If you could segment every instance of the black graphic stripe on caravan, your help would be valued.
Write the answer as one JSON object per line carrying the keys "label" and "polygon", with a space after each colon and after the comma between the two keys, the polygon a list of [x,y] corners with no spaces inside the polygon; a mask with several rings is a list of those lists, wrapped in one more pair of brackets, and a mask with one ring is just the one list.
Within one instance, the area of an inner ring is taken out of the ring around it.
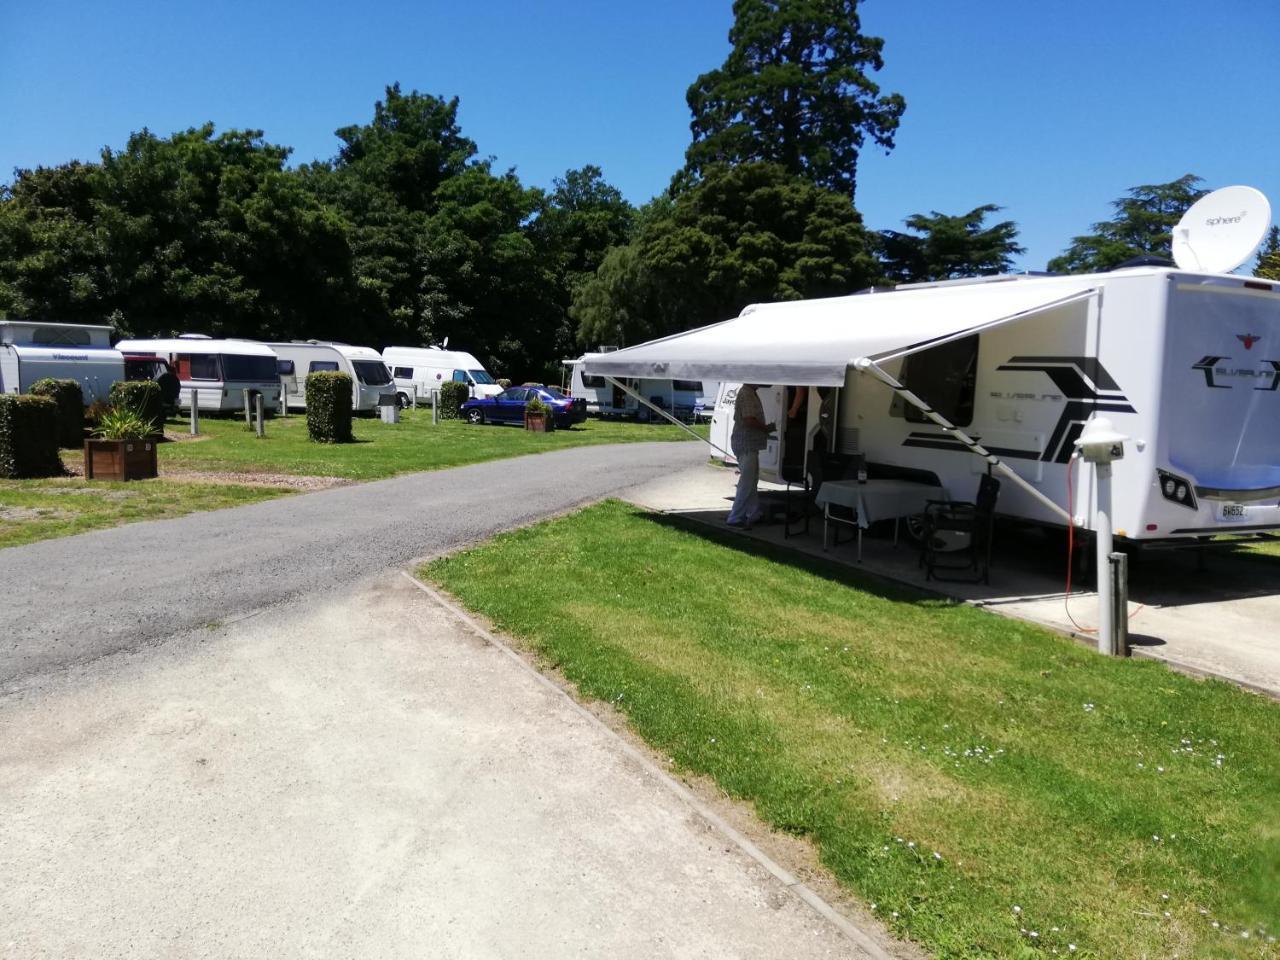
{"label": "black graphic stripe on caravan", "polygon": [[[967,451],[968,447],[951,435],[922,432],[910,433],[902,445],[909,447],[961,451]],[[998,447],[984,445],[985,449],[997,456],[1018,459],[1039,460],[1040,451]],[[980,443],[982,438],[973,435],[974,440]]]}
{"label": "black graphic stripe on caravan", "polygon": [[1040,458],[1046,462],[1067,463],[1074,451],[1074,441],[1079,437],[1085,421],[1095,412],[1135,413],[1135,409],[1123,394],[1119,385],[1096,357],[1058,357],[1016,356],[997,368],[998,371],[1027,371],[1042,372],[1049,376],[1067,401]]}

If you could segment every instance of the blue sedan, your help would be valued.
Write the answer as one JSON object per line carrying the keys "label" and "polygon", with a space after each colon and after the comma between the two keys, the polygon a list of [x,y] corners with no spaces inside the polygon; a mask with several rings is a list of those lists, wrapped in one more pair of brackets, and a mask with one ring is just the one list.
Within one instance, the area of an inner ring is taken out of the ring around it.
{"label": "blue sedan", "polygon": [[471,424],[494,423],[523,423],[527,404],[536,395],[551,409],[556,428],[565,429],[586,419],[586,399],[559,397],[542,387],[511,387],[497,396],[470,399],[461,405],[461,413]]}

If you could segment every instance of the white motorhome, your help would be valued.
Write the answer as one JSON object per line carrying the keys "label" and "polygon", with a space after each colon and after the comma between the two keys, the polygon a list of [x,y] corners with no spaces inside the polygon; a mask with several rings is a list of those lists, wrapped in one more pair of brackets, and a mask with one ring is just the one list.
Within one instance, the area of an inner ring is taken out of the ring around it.
{"label": "white motorhome", "polygon": [[371,348],[326,341],[310,340],[272,343],[267,344],[276,355],[280,382],[287,395],[286,401],[289,409],[305,409],[306,377],[312,372],[340,372],[349,375],[353,382],[353,410],[360,412],[376,411],[383,397],[394,398],[395,386],[381,355]]}
{"label": "white motorhome", "polygon": [[446,381],[455,381],[467,384],[472,398],[497,396],[502,389],[474,356],[466,352],[446,350],[440,347],[402,347],[390,346],[383,350],[381,356],[393,376],[401,407],[408,405],[415,390],[418,397],[426,399]]}
{"label": "white motorhome", "polygon": [[[694,379],[682,380],[647,378],[623,378],[618,381],[654,405],[681,419],[690,419],[705,410],[709,414],[715,402],[721,384]],[[608,383],[603,376],[583,373],[582,358],[561,361],[570,372],[567,388],[572,396],[585,398],[588,413],[603,417],[625,417],[648,421],[653,411],[617,385]]]}
{"label": "white motorhome", "polygon": [[1117,536],[1132,541],[1182,540],[1222,534],[1280,530],[1280,283],[1228,274],[1202,273],[1167,267],[1139,267],[1102,274],[1065,277],[1010,276],[909,287],[832,299],[751,306],[733,320],[614,353],[586,356],[586,372],[612,378],[650,374],[724,379],[711,435],[727,441],[731,431],[732,391],[741,381],[772,385],[759,390],[767,420],[782,425],[794,385],[809,388],[798,427],[780,430],[761,456],[761,476],[777,480],[803,478],[815,452],[863,453],[872,472],[931,478],[956,499],[972,500],[981,472],[997,469],[1005,478],[997,512],[1031,522],[1088,526],[1096,505],[1093,474],[1073,464],[1074,442],[1089,419],[1103,415],[1132,440],[1114,469],[1113,520]]}
{"label": "white motorhome", "polygon": [[270,412],[278,411],[281,388],[275,353],[264,344],[245,340],[219,340],[196,334],[187,334],[176,338],[121,340],[115,347],[124,353],[152,354],[168,361],[180,382],[179,407],[190,409],[193,392],[198,396],[198,407],[201,412],[238,411],[244,409],[245,393],[262,395],[264,408]]}
{"label": "white motorhome", "polygon": [[122,353],[110,345],[111,327],[19,320],[0,320],[0,393],[26,393],[36,381],[47,377],[77,380],[81,385],[85,404],[107,400],[111,384],[125,379],[125,366]]}

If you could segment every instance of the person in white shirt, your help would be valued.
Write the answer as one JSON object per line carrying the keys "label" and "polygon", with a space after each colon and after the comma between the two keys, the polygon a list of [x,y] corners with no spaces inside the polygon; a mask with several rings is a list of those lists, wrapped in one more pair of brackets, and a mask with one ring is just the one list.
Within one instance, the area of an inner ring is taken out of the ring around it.
{"label": "person in white shirt", "polygon": [[733,505],[727,519],[728,525],[748,527],[764,518],[757,490],[759,471],[759,452],[767,446],[771,425],[766,423],[756,384],[743,384],[737,393],[734,408],[734,424],[730,445],[739,466],[739,476]]}

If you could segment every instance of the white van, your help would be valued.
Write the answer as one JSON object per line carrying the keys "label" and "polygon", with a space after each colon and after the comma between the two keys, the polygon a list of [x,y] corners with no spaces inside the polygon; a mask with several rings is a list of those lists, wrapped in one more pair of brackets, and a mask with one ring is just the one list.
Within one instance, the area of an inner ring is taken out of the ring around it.
{"label": "white van", "polygon": [[0,393],[27,393],[36,381],[47,377],[76,380],[81,384],[83,398],[86,405],[98,400],[106,401],[112,383],[126,379],[123,354],[110,345],[111,328],[107,326],[85,325],[16,320],[0,320]]}
{"label": "white van", "polygon": [[408,405],[415,389],[419,398],[424,400],[443,383],[450,380],[467,384],[472,398],[497,396],[503,390],[474,356],[466,352],[450,351],[437,347],[420,348],[391,346],[384,349],[381,356],[393,376],[399,402],[402,407]]}
{"label": "white van", "polygon": [[275,353],[264,344],[245,340],[218,340],[197,334],[187,334],[176,338],[123,340],[116,344],[117,351],[132,354],[152,354],[168,361],[180,382],[179,407],[190,409],[192,392],[198,389],[198,406],[201,412],[235,411],[244,410],[244,390],[262,394],[264,408],[272,413],[278,411],[281,388]]}
{"label": "white van", "polygon": [[390,374],[379,353],[371,348],[326,341],[310,340],[266,344],[276,353],[280,382],[287,395],[286,401],[289,409],[305,410],[306,403],[305,392],[307,375],[317,372],[340,372],[350,376],[353,382],[353,410],[359,412],[376,410],[382,397],[394,397],[395,388]]}

